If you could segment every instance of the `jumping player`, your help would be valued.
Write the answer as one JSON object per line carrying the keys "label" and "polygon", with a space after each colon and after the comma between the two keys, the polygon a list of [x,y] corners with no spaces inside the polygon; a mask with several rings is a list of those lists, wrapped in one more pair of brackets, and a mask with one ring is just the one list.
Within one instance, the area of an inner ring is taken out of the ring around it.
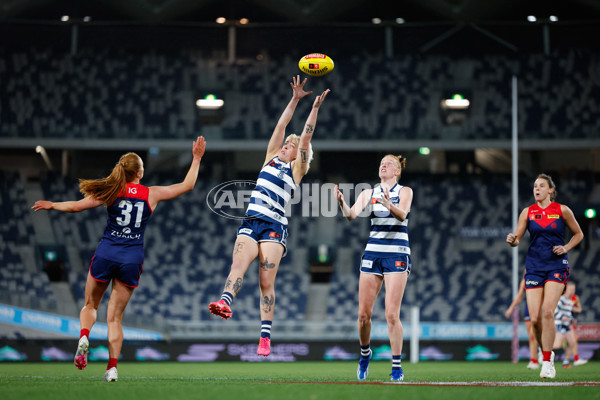
{"label": "jumping player", "polygon": [[313,136],[319,109],[330,90],[326,90],[314,100],[312,108],[300,137],[292,134],[285,138],[285,129],[293,115],[299,100],[312,93],[303,89],[307,79],[301,81],[299,76],[293,78],[290,84],[293,90],[292,98],[283,112],[273,132],[267,148],[266,158],[258,177],[257,184],[251,195],[250,203],[247,209],[244,220],[239,228],[233,251],[233,261],[220,300],[208,304],[211,313],[225,319],[232,317],[231,304],[241,288],[244,276],[252,262],[259,257],[259,283],[261,294],[260,304],[261,324],[261,334],[257,351],[258,355],[266,356],[270,355],[271,330],[274,313],[275,299],[274,283],[281,259],[286,254],[287,220],[284,210],[294,190],[307,172],[312,158],[311,140]]}
{"label": "jumping player", "polygon": [[[552,347],[555,339],[554,312],[569,277],[569,264],[567,252],[577,245],[583,238],[583,233],[572,212],[567,206],[553,202],[557,194],[556,187],[550,176],[543,174],[539,174],[534,184],[533,193],[536,202],[521,212],[515,232],[507,235],[506,242],[513,247],[518,246],[527,228],[530,234],[530,244],[525,266],[525,285],[527,302],[534,334],[542,350],[543,359],[540,378],[554,378],[556,374],[553,361]],[[564,234],[565,226],[574,234],[569,242],[565,245]]]}
{"label": "jumping player", "polygon": [[[538,344],[532,329],[529,312],[527,305],[525,303],[524,315],[523,319],[528,333],[528,341],[530,353],[530,360],[526,368],[535,370],[539,369],[539,363],[537,355]],[[521,301],[525,292],[525,279],[522,279],[519,286],[518,292],[515,298],[511,304],[507,309],[505,313],[505,318],[510,318],[512,313],[514,309]]]}
{"label": "jumping player", "polygon": [[198,137],[193,144],[193,159],[189,170],[184,180],[180,183],[169,186],[157,186],[147,187],[140,184],[144,172],[143,161],[136,153],[128,153],[122,156],[108,177],[97,180],[79,180],[79,186],[84,198],[78,201],[54,202],[41,200],[34,203],[33,210],[56,210],[66,212],[79,212],[105,204],[108,213],[107,224],[102,238],[91,261],[85,289],[85,304],[80,313],[80,337],[74,361],[77,368],[82,369],[86,368],[89,348],[89,333],[97,319],[97,311],[104,294],[112,280],[112,288],[107,310],[109,358],[104,381],[118,381],[117,364],[123,341],[122,319],[127,304],[134,290],[138,286],[143,267],[144,254],[143,247],[146,224],[159,202],[175,198],[193,189],[197,178],[201,159],[204,154],[206,145],[204,137]]}
{"label": "jumping player", "polygon": [[558,349],[562,348],[563,342],[567,340],[567,348],[565,352],[565,356],[562,364],[563,368],[570,368],[570,358],[572,354],[574,358],[574,366],[585,365],[588,361],[579,358],[578,351],[578,346],[574,323],[574,317],[573,313],[580,313],[582,309],[579,299],[575,292],[576,287],[574,283],[569,282],[566,287],[564,294],[560,298],[554,314],[556,329],[556,335],[553,348]]}
{"label": "jumping player", "polygon": [[392,353],[392,371],[390,375],[392,382],[401,382],[404,378],[401,362],[401,355],[403,343],[403,328],[400,319],[400,309],[407,281],[411,268],[410,248],[407,228],[413,196],[412,188],[398,184],[401,173],[406,164],[406,159],[401,156],[387,155],[381,160],[379,168],[380,185],[374,189],[368,189],[361,192],[351,209],[346,203],[342,193],[335,186],[335,195],[346,219],[351,221],[357,218],[366,207],[370,206],[371,229],[368,241],[361,262],[359,284],[358,327],[361,356],[357,370],[357,380],[367,380],[368,368],[372,353],[370,346],[371,318],[375,301],[383,283],[385,282],[385,312]]}

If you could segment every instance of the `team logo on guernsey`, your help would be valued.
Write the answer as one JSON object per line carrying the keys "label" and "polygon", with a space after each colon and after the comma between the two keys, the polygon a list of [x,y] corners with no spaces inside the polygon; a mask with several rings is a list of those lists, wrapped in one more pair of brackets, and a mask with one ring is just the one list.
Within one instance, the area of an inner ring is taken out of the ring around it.
{"label": "team logo on guernsey", "polygon": [[257,182],[252,180],[236,180],[222,183],[212,188],[207,194],[206,201],[209,208],[218,215],[227,218],[240,220],[244,219],[253,218],[245,216],[245,212],[249,204],[252,192],[256,186]]}

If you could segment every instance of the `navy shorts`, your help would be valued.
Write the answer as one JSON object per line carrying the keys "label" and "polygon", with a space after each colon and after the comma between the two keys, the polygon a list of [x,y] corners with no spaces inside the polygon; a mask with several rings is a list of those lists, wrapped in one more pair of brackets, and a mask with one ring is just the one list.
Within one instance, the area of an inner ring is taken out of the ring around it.
{"label": "navy shorts", "polygon": [[135,287],[139,286],[139,281],[143,268],[143,264],[125,264],[118,262],[108,260],[94,255],[91,261],[89,271],[93,279],[100,282],[108,283],[114,278],[126,286],[135,288]]}
{"label": "navy shorts", "polygon": [[525,288],[527,289],[540,288],[544,286],[545,282],[550,281],[567,284],[569,276],[569,267],[564,267],[566,268],[562,268],[550,271],[534,271],[526,270],[524,277],[525,279]]}
{"label": "navy shorts", "polygon": [[555,323],[557,333],[565,334],[571,331],[571,324]]}
{"label": "navy shorts", "polygon": [[392,258],[384,258],[372,257],[364,255],[361,259],[361,264],[360,269],[361,273],[381,275],[393,273],[403,273],[405,272],[409,275],[411,271],[411,262],[410,255],[404,254],[399,254]]}
{"label": "navy shorts", "polygon": [[242,235],[249,237],[258,243],[263,242],[274,242],[282,244],[284,248],[283,256],[285,256],[287,252],[287,244],[286,244],[288,233],[287,228],[288,227],[282,224],[258,219],[244,219],[238,231],[238,236]]}

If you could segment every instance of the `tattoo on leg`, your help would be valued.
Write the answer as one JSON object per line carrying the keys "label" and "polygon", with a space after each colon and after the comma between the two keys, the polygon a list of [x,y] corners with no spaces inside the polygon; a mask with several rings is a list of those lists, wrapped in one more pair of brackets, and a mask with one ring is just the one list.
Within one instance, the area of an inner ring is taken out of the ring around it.
{"label": "tattoo on leg", "polygon": [[234,255],[242,252],[244,245],[244,243],[242,242],[235,244]]}
{"label": "tattoo on leg", "polygon": [[240,290],[242,286],[242,282],[243,282],[242,278],[237,278],[235,283],[233,285],[234,294],[237,294]]}
{"label": "tattoo on leg", "polygon": [[231,287],[231,283],[232,283],[231,279],[227,278],[224,289],[224,291],[226,291]]}
{"label": "tattoo on leg", "polygon": [[270,263],[268,262],[268,258],[265,258],[264,262],[259,262],[259,265],[260,269],[267,270],[272,269],[275,267],[275,263]]}
{"label": "tattoo on leg", "polygon": [[275,298],[274,300],[274,295],[269,296],[265,296],[262,298],[261,299],[261,303],[263,311],[269,313],[267,312],[271,312],[274,304]]}

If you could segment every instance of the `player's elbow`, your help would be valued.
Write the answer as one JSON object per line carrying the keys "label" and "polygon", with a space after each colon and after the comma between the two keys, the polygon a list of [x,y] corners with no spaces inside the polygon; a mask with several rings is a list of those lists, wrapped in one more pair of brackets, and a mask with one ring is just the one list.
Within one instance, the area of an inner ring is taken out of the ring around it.
{"label": "player's elbow", "polygon": [[193,190],[195,186],[195,181],[184,181],[182,186],[181,189],[181,194],[183,194],[189,192]]}

